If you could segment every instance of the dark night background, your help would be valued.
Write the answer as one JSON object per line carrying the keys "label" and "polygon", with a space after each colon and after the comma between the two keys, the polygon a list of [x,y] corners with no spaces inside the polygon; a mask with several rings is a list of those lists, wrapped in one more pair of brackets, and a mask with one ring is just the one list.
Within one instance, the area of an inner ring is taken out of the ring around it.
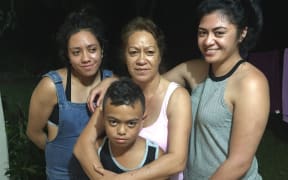
{"label": "dark night background", "polygon": [[[0,5],[0,52],[1,62],[0,60],[1,71],[13,71],[15,66],[23,67],[36,73],[40,73],[44,70],[53,69],[59,65],[56,53],[55,43],[54,39],[55,33],[62,22],[66,14],[73,10],[78,8],[85,4],[89,3],[95,6],[97,10],[96,14],[101,18],[106,25],[110,48],[108,59],[111,61],[117,59],[114,51],[119,43],[119,31],[124,24],[133,17],[137,15],[150,16],[161,27],[164,32],[166,37],[167,49],[165,61],[168,68],[182,61],[200,56],[196,44],[194,18],[195,7],[200,0],[173,1],[147,0],[107,0],[103,1],[95,0],[33,0],[1,0]],[[277,1],[259,0],[263,9],[264,19],[264,28],[257,46],[253,51],[267,51],[277,49],[281,50],[288,47],[286,17],[286,7],[283,1]],[[12,14],[12,22],[5,30],[5,22],[7,25],[8,13]]]}

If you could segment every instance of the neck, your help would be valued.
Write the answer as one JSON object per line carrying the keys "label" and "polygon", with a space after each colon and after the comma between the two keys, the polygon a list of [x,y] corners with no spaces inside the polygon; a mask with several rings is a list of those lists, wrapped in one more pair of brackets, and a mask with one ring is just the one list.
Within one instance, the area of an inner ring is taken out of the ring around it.
{"label": "neck", "polygon": [[154,78],[151,82],[141,85],[140,86],[143,92],[146,99],[147,100],[151,99],[152,98],[154,94],[156,94],[159,88],[161,80],[161,76],[159,74],[158,76]]}
{"label": "neck", "polygon": [[212,71],[214,75],[215,76],[217,77],[222,76],[228,73],[234,66],[237,62],[241,60],[241,57],[239,56],[231,58],[228,60],[222,61],[218,63],[214,63],[210,66],[212,66]]}
{"label": "neck", "polygon": [[101,80],[101,71],[99,70],[92,76],[83,76],[74,70],[73,69],[71,70],[72,78],[74,81],[78,81],[79,82],[85,86],[90,86],[94,84],[96,82],[100,82]]}
{"label": "neck", "polygon": [[137,141],[136,141],[133,143],[127,146],[123,146],[123,147],[115,145],[109,141],[108,142],[110,147],[111,153],[112,153],[114,157],[123,156],[123,154],[128,153],[132,148]]}

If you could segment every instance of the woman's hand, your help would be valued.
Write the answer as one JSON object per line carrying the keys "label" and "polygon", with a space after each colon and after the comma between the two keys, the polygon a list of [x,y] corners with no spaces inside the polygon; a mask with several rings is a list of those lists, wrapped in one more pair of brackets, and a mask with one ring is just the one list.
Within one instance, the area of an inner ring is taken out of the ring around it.
{"label": "woman's hand", "polygon": [[112,82],[118,80],[118,77],[114,76],[112,77],[106,78],[100,82],[100,84],[93,88],[90,92],[87,100],[87,104],[90,111],[93,112],[95,111],[96,107],[98,107],[102,105],[102,102],[106,91]]}

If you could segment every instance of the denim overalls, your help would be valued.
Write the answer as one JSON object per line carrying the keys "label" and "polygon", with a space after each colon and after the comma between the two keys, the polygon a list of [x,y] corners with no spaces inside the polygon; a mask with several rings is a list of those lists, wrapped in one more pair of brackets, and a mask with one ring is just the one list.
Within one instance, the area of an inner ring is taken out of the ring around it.
{"label": "denim overalls", "polygon": [[[76,141],[82,131],[88,122],[91,115],[86,103],[73,103],[67,100],[64,89],[62,83],[62,79],[56,71],[51,71],[43,76],[49,76],[56,85],[56,89],[57,93],[59,110],[58,133],[55,139],[46,143],[45,153],[46,163],[46,174],[48,180],[59,180],[82,179],[88,179],[81,167],[79,163],[73,155],[73,148]],[[107,77],[107,71],[103,71],[104,75],[103,74],[103,78]]]}

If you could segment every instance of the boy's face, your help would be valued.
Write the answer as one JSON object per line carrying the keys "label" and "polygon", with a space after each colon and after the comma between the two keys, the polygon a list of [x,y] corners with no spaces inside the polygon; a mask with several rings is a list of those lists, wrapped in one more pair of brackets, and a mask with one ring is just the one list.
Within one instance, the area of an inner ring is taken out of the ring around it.
{"label": "boy's face", "polygon": [[121,147],[128,147],[134,143],[137,138],[140,131],[142,127],[143,121],[143,111],[142,106],[139,99],[133,106],[129,105],[118,105],[120,106],[111,105],[111,101],[112,100],[108,99],[103,113],[105,129],[106,134],[108,137],[110,141],[110,145],[112,146]]}

